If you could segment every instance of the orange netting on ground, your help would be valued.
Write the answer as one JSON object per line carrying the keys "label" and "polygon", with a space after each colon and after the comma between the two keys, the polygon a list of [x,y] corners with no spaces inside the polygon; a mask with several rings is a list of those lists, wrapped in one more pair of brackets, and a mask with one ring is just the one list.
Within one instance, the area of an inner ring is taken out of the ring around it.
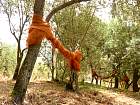
{"label": "orange netting on ground", "polygon": [[77,50],[73,52],[72,52],[65,48],[61,42],[55,37],[54,36],[52,32],[52,30],[49,24],[50,23],[48,23],[44,21],[43,21],[42,17],[34,14],[33,16],[32,23],[29,29],[29,34],[27,40],[27,45],[28,47],[32,45],[36,45],[40,43],[41,43],[41,41],[45,38],[50,41],[53,45],[54,47],[58,49],[60,53],[62,53],[65,58],[68,59],[70,67],[73,70],[80,71],[80,62],[82,58],[82,53],[78,50]]}

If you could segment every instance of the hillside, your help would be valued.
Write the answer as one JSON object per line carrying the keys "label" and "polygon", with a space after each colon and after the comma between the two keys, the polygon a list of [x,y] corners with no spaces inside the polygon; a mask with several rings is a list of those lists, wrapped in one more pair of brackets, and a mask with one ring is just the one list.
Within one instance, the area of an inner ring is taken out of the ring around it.
{"label": "hillside", "polygon": [[[128,95],[124,93],[119,91],[107,90],[102,88],[96,87],[93,85],[88,84],[82,85],[80,85],[80,89],[79,92],[73,92],[64,90],[64,86],[65,85],[54,82],[50,82],[43,81],[39,82],[31,82],[28,88],[27,94],[24,103],[24,105],[140,105],[140,99],[137,98],[139,94],[134,94],[134,93],[130,95],[130,91]],[[1,81],[0,84],[0,95],[1,93],[0,100],[0,104],[3,105],[11,105],[9,101],[10,99],[10,94],[14,83],[11,81]],[[129,98],[133,96],[134,97],[135,95],[135,99],[133,98]]]}

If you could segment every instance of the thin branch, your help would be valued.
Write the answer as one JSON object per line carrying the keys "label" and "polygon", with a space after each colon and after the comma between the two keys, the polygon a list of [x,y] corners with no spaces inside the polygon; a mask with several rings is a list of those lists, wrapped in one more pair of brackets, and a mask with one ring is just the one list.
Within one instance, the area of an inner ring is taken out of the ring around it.
{"label": "thin branch", "polygon": [[20,2],[18,2],[18,7],[17,5],[18,10],[18,14],[20,19],[20,23],[19,21],[20,24],[19,25],[20,33],[21,31],[21,27],[22,21],[20,8]]}
{"label": "thin branch", "polygon": [[53,9],[46,18],[46,21],[49,22],[53,15],[64,8],[65,8],[76,3],[79,3],[83,1],[91,1],[89,0],[73,0],[69,1]]}
{"label": "thin branch", "polygon": [[133,80],[128,84],[127,89],[130,87],[133,82]]}
{"label": "thin branch", "polygon": [[79,47],[81,47],[84,40],[86,36],[91,25],[93,21],[93,16],[95,12],[96,8],[95,8],[92,15],[90,20],[92,20],[88,23],[90,24],[88,25],[84,35],[83,34],[80,44],[79,42]]}
{"label": "thin branch", "polygon": [[[30,16],[27,15],[24,21],[23,18],[23,9],[21,0],[18,2],[18,13],[20,20],[19,26],[19,30],[20,30],[17,42],[17,47],[18,45],[17,52],[17,62],[18,60],[18,59],[23,57],[24,48],[21,52],[21,45],[20,47],[21,42],[21,38],[23,33],[24,25],[25,27],[26,22],[28,22],[28,17]],[[26,48],[25,47],[25,49],[26,49]]]}
{"label": "thin branch", "polygon": [[26,50],[29,48],[25,48],[21,51],[21,54],[22,56],[25,51]]}
{"label": "thin branch", "polygon": [[[0,3],[4,10],[8,18],[8,22],[10,31],[11,33],[15,38],[18,43],[18,39],[16,35],[15,34],[14,29],[15,31],[14,27],[11,22],[10,16],[7,10],[3,4],[1,0],[0,1]],[[12,31],[12,29],[13,29],[13,30]]]}
{"label": "thin branch", "polygon": [[22,23],[21,21],[22,25],[23,23],[23,19],[24,13],[23,9],[24,11],[22,1],[20,0],[21,12]]}
{"label": "thin branch", "polygon": [[46,61],[47,59],[47,65],[50,69],[51,70],[52,70],[51,66],[50,66],[48,58],[40,51],[40,53],[45,59]]}
{"label": "thin branch", "polygon": [[[21,35],[22,31],[21,33],[22,21],[21,14],[21,10],[20,5],[21,7],[20,1],[18,1],[18,7],[17,5],[18,10],[19,20],[19,32],[20,30],[19,38],[20,38],[20,37],[22,34]],[[17,52],[17,62],[18,60],[21,56],[22,56],[20,44],[20,39],[19,40],[18,38],[17,45],[18,45]]]}
{"label": "thin branch", "polygon": [[[6,9],[5,13],[6,12],[8,19],[9,26],[11,34],[15,37],[15,38],[18,43],[18,39],[16,35],[15,34],[15,30],[14,32],[15,29],[11,22],[10,16],[9,15]],[[12,29],[13,29],[13,30],[12,31]]]}
{"label": "thin branch", "polygon": [[23,31],[23,30],[25,26],[26,22],[30,21],[29,20],[29,15],[26,15],[26,17],[22,25],[20,34],[19,39],[20,41]]}

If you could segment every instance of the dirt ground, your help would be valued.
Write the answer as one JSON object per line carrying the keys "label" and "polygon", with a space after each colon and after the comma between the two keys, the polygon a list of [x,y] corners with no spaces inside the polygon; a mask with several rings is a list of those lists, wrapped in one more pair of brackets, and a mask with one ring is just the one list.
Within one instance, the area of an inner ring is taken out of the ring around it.
{"label": "dirt ground", "polygon": [[[136,94],[132,93],[127,94],[123,92],[114,91],[114,90],[97,89],[92,89],[91,85],[86,87],[84,84],[84,89],[81,85],[79,92],[75,92],[65,91],[64,86],[64,85],[56,83],[57,82],[50,82],[42,81],[40,82],[31,82],[29,86],[28,87],[27,94],[24,103],[24,105],[140,105],[140,99],[135,97],[139,97],[139,93]],[[0,81],[0,105],[10,105],[9,101],[10,99],[10,94],[12,90],[14,83],[11,81]]]}

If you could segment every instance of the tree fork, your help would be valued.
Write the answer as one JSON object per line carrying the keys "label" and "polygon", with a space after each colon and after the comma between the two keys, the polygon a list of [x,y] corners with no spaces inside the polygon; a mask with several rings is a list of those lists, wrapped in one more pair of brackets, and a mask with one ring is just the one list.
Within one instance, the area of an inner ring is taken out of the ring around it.
{"label": "tree fork", "polygon": [[13,77],[13,80],[17,80],[17,79],[19,72],[21,64],[23,57],[24,51],[28,48],[26,48],[21,51],[23,52],[20,52],[20,56],[17,57],[17,62],[15,70]]}

